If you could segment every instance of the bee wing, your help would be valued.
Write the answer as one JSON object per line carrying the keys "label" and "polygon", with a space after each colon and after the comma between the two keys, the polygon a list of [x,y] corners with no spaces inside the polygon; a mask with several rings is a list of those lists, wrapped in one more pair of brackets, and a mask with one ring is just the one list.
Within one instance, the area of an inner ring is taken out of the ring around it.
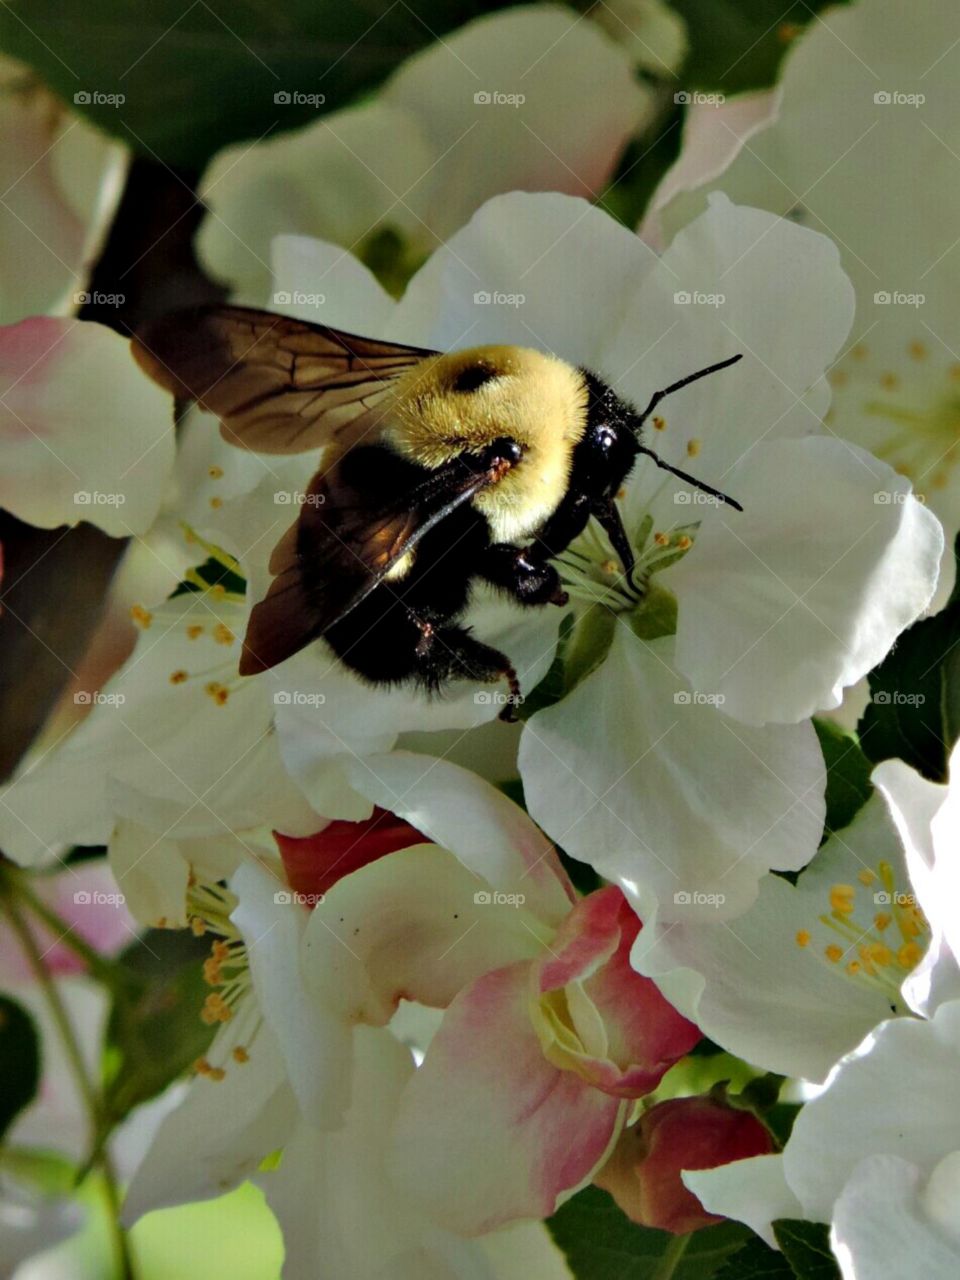
{"label": "bee wing", "polygon": [[243,676],[267,670],[293,655],[349,613],[377,587],[399,560],[445,517],[498,476],[489,468],[478,472],[466,459],[458,459],[433,473],[420,486],[384,504],[343,481],[339,466],[315,476],[298,518],[275,548],[269,566],[275,576],[267,594],[251,611],[239,671]]}
{"label": "bee wing", "polygon": [[391,382],[400,373],[436,351],[372,339],[258,310],[231,306],[213,306],[177,312],[143,326],[133,340],[133,355],[149,377],[180,399],[192,400],[221,419],[221,431],[228,443],[266,454],[292,454],[319,448],[334,440],[350,445],[378,425]]}

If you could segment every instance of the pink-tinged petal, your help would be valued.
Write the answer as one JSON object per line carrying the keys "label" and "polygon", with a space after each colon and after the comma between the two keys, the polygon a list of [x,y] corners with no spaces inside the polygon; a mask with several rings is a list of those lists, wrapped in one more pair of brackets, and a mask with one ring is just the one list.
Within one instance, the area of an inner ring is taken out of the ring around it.
{"label": "pink-tinged petal", "polygon": [[125,339],[100,324],[35,316],[0,330],[0,447],[3,451],[3,468],[0,477],[0,504],[27,522],[45,529],[88,520],[115,537],[144,532],[154,522],[174,462],[174,440],[171,399],[137,369]]}
{"label": "pink-tinged petal", "polygon": [[375,807],[372,817],[364,821],[357,822],[334,820],[315,834],[304,837],[286,836],[276,831],[274,835],[290,888],[307,899],[307,905],[313,904],[318,896],[329,891],[339,879],[388,854],[424,842],[424,836],[408,823],[396,818],[385,810]]}
{"label": "pink-tinged petal", "polygon": [[582,899],[564,923],[550,947],[550,957],[541,962],[535,973],[536,988],[541,997],[564,988],[564,1005],[540,1003],[545,1016],[538,1019],[544,1050],[555,1061],[569,1067],[598,1088],[617,1097],[639,1097],[654,1090],[665,1072],[702,1038],[698,1028],[674,1009],[653,982],[637,973],[630,965],[630,950],[642,925],[618,886],[609,886]]}
{"label": "pink-tinged petal", "polygon": [[580,1186],[602,1162],[618,1132],[624,1104],[588,1086],[577,1074],[555,1068],[544,1056],[529,1017],[529,963],[517,963],[487,974],[459,995],[448,1010],[422,1064],[405,1091],[396,1124],[390,1166],[395,1178],[411,1188],[437,1223],[463,1235],[479,1234],[518,1218],[544,1218],[553,1212],[560,1196]]}
{"label": "pink-tinged petal", "polygon": [[665,175],[653,195],[638,234],[655,248],[662,251],[669,237],[661,221],[662,210],[679,194],[694,190],[720,176],[733,161],[753,135],[775,120],[778,106],[778,96],[774,90],[741,94],[720,105],[694,104],[688,107],[684,127],[682,148],[678,159]]}
{"label": "pink-tinged petal", "polygon": [[468,770],[436,757],[400,751],[372,755],[347,765],[350,782],[358,792],[415,826],[427,839],[451,851],[465,867],[503,893],[522,893],[527,907],[549,923],[559,924],[566,916],[577,896],[560,864],[554,848],[525,811],[487,781]]}
{"label": "pink-tinged petal", "polygon": [[424,844],[392,853],[339,880],[310,914],[305,934],[304,975],[319,1000],[349,1021],[382,1026],[390,1020],[401,998],[443,1009],[461,989],[484,974],[515,961],[537,957],[551,934],[541,921],[511,895],[494,893],[444,849]]}
{"label": "pink-tinged petal", "polygon": [[670,1099],[648,1110],[634,1127],[623,1133],[609,1162],[595,1178],[595,1183],[610,1192],[626,1215],[642,1225],[681,1235],[723,1220],[705,1210],[695,1195],[682,1183],[682,1171],[710,1169],[751,1157],[771,1154],[775,1145],[769,1132],[753,1113],[736,1109],[718,1099],[706,1096]]}

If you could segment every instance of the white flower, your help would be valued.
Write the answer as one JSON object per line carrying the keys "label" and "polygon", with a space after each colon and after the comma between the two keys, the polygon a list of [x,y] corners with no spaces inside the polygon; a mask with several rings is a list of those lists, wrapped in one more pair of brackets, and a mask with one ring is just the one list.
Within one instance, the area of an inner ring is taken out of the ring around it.
{"label": "white flower", "polygon": [[957,1064],[960,1053],[960,1001],[943,1004],[929,1022],[905,1018],[885,1022],[837,1066],[824,1092],[804,1106],[782,1155],[762,1157],[683,1177],[709,1210],[744,1219],[769,1238],[770,1218],[785,1216],[832,1223],[831,1242],[845,1280],[898,1280],[914,1274],[936,1280],[952,1280],[960,1266],[960,1099]]}
{"label": "white flower", "polygon": [[756,903],[735,921],[713,923],[704,918],[663,924],[658,917],[647,918],[631,959],[640,972],[654,978],[667,997],[717,1043],[756,1066],[790,1076],[822,1082],[838,1059],[892,1012],[909,1013],[909,1005],[901,990],[927,949],[930,934],[915,909],[900,844],[880,797],[872,797],[848,827],[830,837],[794,885],[772,874],[762,878]]}
{"label": "white flower", "polygon": [[627,54],[590,23],[557,5],[525,6],[478,19],[405,62],[382,86],[373,102],[326,115],[316,124],[259,144],[231,147],[215,158],[204,177],[200,192],[212,210],[199,235],[200,251],[211,273],[230,282],[242,299],[262,305],[268,300],[270,241],[276,233],[303,233],[335,241],[361,256],[376,246],[376,237],[400,237],[410,267],[458,227],[489,197],[513,189],[552,190],[594,197],[609,178],[626,141],[649,113],[653,96],[634,79]]}
{"label": "white flower", "polygon": [[722,108],[700,107],[688,124],[684,151],[654,199],[644,232],[669,236],[700,210],[706,190],[716,190],[826,232],[835,240],[857,293],[857,315],[851,339],[832,373],[836,393],[829,420],[831,430],[872,450],[911,478],[953,533],[958,526],[960,439],[956,409],[958,366],[956,339],[960,272],[952,194],[957,189],[960,130],[953,49],[960,32],[956,12],[934,0],[922,0],[908,7],[895,0],[865,0],[833,11],[819,19],[787,55],[777,100],[759,101],[731,101]]}
{"label": "white flower", "polygon": [[[745,1220],[770,1239],[770,1221],[784,1215],[832,1223],[832,1243],[846,1280],[896,1280],[912,1271],[939,1280],[954,1276],[960,1263],[960,1126],[957,1122],[957,1064],[960,1059],[960,1007],[956,947],[957,780],[960,749],[953,750],[950,788],[928,782],[899,760],[882,762],[873,775],[903,842],[913,893],[899,887],[895,865],[888,864],[867,890],[879,886],[881,916],[903,929],[903,967],[913,969],[900,985],[903,999],[887,980],[893,1012],[908,1013],[907,1002],[928,1021],[906,1016],[883,1021],[834,1067],[824,1090],[801,1111],[782,1156],[758,1158],[707,1173],[686,1175],[686,1181],[709,1209]],[[881,991],[885,975],[898,979],[892,956],[876,953],[876,921],[867,924],[853,903],[863,890],[837,885],[831,897],[851,907],[833,916],[850,934],[849,954],[862,962],[855,979]],[[887,854],[879,795],[840,836],[857,858]],[[865,1030],[870,1009],[844,1002],[850,1014],[847,1035]],[[823,879],[825,848],[793,892],[803,892],[812,877]]]}
{"label": "white flower", "polygon": [[[931,598],[942,543],[938,523],[908,496],[906,484],[863,451],[816,433],[816,419],[826,400],[822,372],[845,334],[852,300],[832,246],[822,238],[718,198],[657,260],[638,245],[620,266],[620,288],[606,283],[606,312],[620,320],[596,355],[586,342],[575,358],[596,365],[630,401],[644,405],[654,389],[739,351],[746,358],[734,368],[696,383],[663,405],[662,430],[651,434],[662,456],[736,497],[745,508],[741,515],[640,463],[627,486],[623,515],[637,551],[641,577],[656,587],[644,596],[624,588],[608,550],[586,537],[561,561],[572,592],[617,616],[606,658],[565,699],[534,716],[525,727],[519,760],[531,812],[556,841],[609,877],[653,891],[666,921],[694,911],[713,917],[737,915],[752,902],[760,871],[804,866],[816,849],[822,822],[822,763],[806,715],[841,701],[842,690],[865,673]],[[539,341],[569,352],[575,305],[556,324],[525,311],[522,323]],[[595,264],[612,252],[596,227],[591,248]],[[872,498],[880,485],[896,490],[898,502],[878,507]],[[678,610],[672,638],[671,600]]]}
{"label": "white flower", "polygon": [[126,167],[124,148],[66,109],[24,66],[4,57],[0,63],[0,185],[4,195],[0,213],[0,323],[8,324],[32,314],[73,311],[80,303],[89,270],[119,198]]}
{"label": "white flower", "polygon": [[[205,1017],[222,1025],[181,1105],[164,1122],[129,1190],[124,1217],[130,1222],[151,1209],[215,1195],[256,1174],[265,1156],[283,1146],[280,1169],[257,1177],[283,1229],[288,1280],[315,1275],[320,1257],[333,1273],[368,1280],[387,1275],[414,1280],[429,1266],[465,1280],[515,1274],[500,1256],[511,1249],[511,1238],[471,1243],[433,1225],[408,1187],[388,1175],[387,1138],[415,1065],[410,1053],[386,1027],[356,1027],[356,1015],[343,1016],[338,964],[319,983],[305,983],[302,951],[308,930],[317,929],[323,894],[312,916],[288,888],[276,859],[273,864],[245,862],[231,879],[233,891],[198,882],[189,891],[193,920],[213,939],[205,976],[216,989],[208,998]],[[448,833],[464,859],[480,861],[492,876],[528,871],[525,888],[539,907],[568,905],[549,862],[549,847],[530,822],[504,798],[448,764],[399,755],[376,759],[366,773],[369,797],[404,792],[408,812],[438,834]],[[541,1228],[527,1224],[515,1239],[549,1278],[567,1274]],[[340,930],[338,918],[354,901],[363,872],[346,876],[329,895],[329,929]],[[466,879],[471,895],[478,880],[445,851],[422,843],[413,853],[428,853]],[[498,921],[518,921],[515,910],[488,910],[487,951],[492,957]],[[390,878],[404,859],[393,853],[373,865]],[[436,961],[401,948],[394,956],[401,965]],[[373,1206],[386,1229],[370,1232],[362,1228]],[[350,929],[341,944],[345,953],[364,946]],[[376,912],[391,905],[379,896],[369,906]],[[458,962],[446,981],[454,981],[463,963]],[[408,888],[423,893],[418,880]]]}
{"label": "white flower", "polygon": [[0,446],[4,462],[0,482],[0,503],[24,521],[45,528],[88,521],[117,537],[146,532],[155,519],[174,464],[174,436],[169,398],[139,371],[130,357],[128,341],[100,324],[38,316],[0,328]]}

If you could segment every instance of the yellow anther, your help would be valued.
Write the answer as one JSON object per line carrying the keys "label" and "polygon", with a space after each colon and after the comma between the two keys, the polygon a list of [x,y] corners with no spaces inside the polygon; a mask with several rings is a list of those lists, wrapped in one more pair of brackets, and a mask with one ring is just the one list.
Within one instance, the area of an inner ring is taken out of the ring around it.
{"label": "yellow anther", "polygon": [[900,385],[900,378],[896,373],[890,372],[883,373],[879,380],[880,384],[884,389],[891,390],[896,390]]}
{"label": "yellow anther", "polygon": [[862,972],[862,966],[860,962],[855,959],[847,964],[846,971],[850,976],[855,976]]}
{"label": "yellow anther", "polygon": [[219,1082],[224,1079],[226,1073],[224,1069],[219,1067],[211,1067],[207,1073],[207,1078],[214,1082]]}
{"label": "yellow anther", "polygon": [[205,691],[213,700],[218,705],[225,705],[229,697],[229,689],[217,681],[212,681],[206,685]]}
{"label": "yellow anther", "polygon": [[892,921],[892,917],[889,913],[883,912],[878,912],[874,918],[874,925],[878,931],[883,932],[888,928]]}
{"label": "yellow anther", "polygon": [[914,340],[908,346],[908,350],[909,354],[913,359],[918,360],[924,359],[928,353],[926,345],[920,341]]}
{"label": "yellow anther", "polygon": [[923,949],[916,943],[911,941],[906,943],[898,949],[897,958],[898,963],[904,970],[911,970],[916,967],[923,955]]}
{"label": "yellow anther", "polygon": [[223,499],[218,496],[210,497],[209,503],[210,507],[215,510],[220,509],[223,505]]}
{"label": "yellow anther", "polygon": [[698,456],[701,450],[701,443],[699,439],[693,438],[688,441],[686,447],[687,456],[692,458]]}
{"label": "yellow anther", "polygon": [[653,428],[659,431],[663,431],[666,426],[665,418],[658,416],[654,416],[652,419]]}
{"label": "yellow anther", "polygon": [[858,878],[863,885],[868,887],[874,883],[877,879],[876,875],[872,870],[864,869],[858,873]]}
{"label": "yellow anther", "polygon": [[885,967],[892,964],[894,958],[890,948],[880,942],[872,942],[865,945],[862,952],[871,963],[880,967]]}
{"label": "yellow anther", "polygon": [[661,547],[668,546],[671,540],[669,536],[662,532],[655,532],[653,536],[653,540],[655,544]]}
{"label": "yellow anther", "polygon": [[693,544],[693,540],[687,535],[681,535],[677,540],[676,545],[679,550],[688,550]]}
{"label": "yellow anther", "polygon": [[866,358],[868,354],[868,349],[866,345],[862,343],[858,343],[852,348],[850,353],[853,358],[858,360],[862,360]]}
{"label": "yellow anther", "polygon": [[217,465],[211,465],[208,469],[208,474],[211,479],[219,479],[223,477],[224,473],[223,468]]}
{"label": "yellow anther", "polygon": [[204,633],[204,626],[201,624],[192,624],[187,626],[186,633],[189,639],[194,640]]}
{"label": "yellow anther", "polygon": [[795,938],[797,945],[801,947],[807,947],[812,939],[809,930],[802,929],[796,932]]}
{"label": "yellow anther", "polygon": [[840,369],[836,369],[829,372],[828,379],[832,386],[841,387],[848,383],[849,376],[846,371]]}
{"label": "yellow anther", "polygon": [[135,624],[143,629],[148,628],[151,624],[153,615],[145,608],[139,604],[134,604],[130,610],[130,615],[132,620]]}
{"label": "yellow anther", "polygon": [[844,953],[842,948],[836,944],[829,944],[825,949],[825,954],[832,963],[836,963],[842,958]]}
{"label": "yellow anther", "polygon": [[206,932],[206,924],[199,916],[193,915],[190,920],[190,926],[194,935],[198,937],[203,936]]}
{"label": "yellow anther", "polygon": [[242,1046],[236,1046],[232,1051],[232,1058],[238,1063],[243,1064],[249,1062],[249,1052]]}
{"label": "yellow anther", "polygon": [[214,629],[213,633],[213,637],[216,643],[228,645],[233,643],[235,639],[234,633],[223,623],[218,623]]}
{"label": "yellow anther", "polygon": [[830,888],[829,900],[832,910],[839,915],[845,916],[853,913],[854,907],[855,887],[847,884],[836,884]]}
{"label": "yellow anther", "polygon": [[617,562],[611,559],[607,559],[600,566],[603,573],[610,575],[618,573],[619,569]]}
{"label": "yellow anther", "polygon": [[174,685],[182,684],[188,680],[188,672],[182,669],[177,669],[170,674],[169,678],[169,682]]}

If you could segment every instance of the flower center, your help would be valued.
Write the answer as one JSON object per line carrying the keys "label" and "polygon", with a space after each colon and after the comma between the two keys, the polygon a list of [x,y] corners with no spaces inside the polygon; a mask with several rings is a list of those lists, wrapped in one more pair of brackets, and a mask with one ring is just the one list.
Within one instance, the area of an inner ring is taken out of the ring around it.
{"label": "flower center", "polygon": [[[907,344],[907,359],[899,367],[875,371],[864,367],[870,356],[865,344],[856,345],[830,376],[841,406],[846,396],[856,396],[864,413],[876,420],[882,434],[870,446],[873,452],[922,489],[938,492],[947,486],[960,459],[960,364],[954,363],[936,369],[923,367],[930,364],[930,354],[925,344],[918,340]],[[873,394],[865,390],[865,384],[875,389]]]}
{"label": "flower center", "polygon": [[922,958],[930,941],[929,926],[913,895],[899,890],[893,870],[889,863],[881,861],[875,869],[865,868],[858,876],[860,884],[836,883],[829,890],[829,910],[818,917],[817,945],[812,947],[814,932],[803,927],[795,935],[795,943],[853,979],[881,990],[895,1012],[908,1012],[900,997],[900,987]]}
{"label": "flower center", "polygon": [[654,531],[653,517],[647,513],[642,519],[631,542],[637,560],[633,573],[628,578],[600,526],[593,522],[556,561],[562,580],[572,600],[582,607],[598,606],[614,614],[634,614],[645,612],[650,602],[652,580],[655,574],[675,563],[692,547],[700,522],[677,525],[665,531]]}
{"label": "flower center", "polygon": [[191,874],[187,895],[187,908],[190,927],[195,936],[211,936],[211,951],[203,966],[204,981],[213,989],[207,996],[200,1014],[201,1020],[207,1025],[229,1024],[217,1036],[208,1055],[197,1060],[194,1065],[196,1073],[214,1082],[223,1080],[229,1063],[244,1064],[249,1060],[251,1048],[262,1022],[257,1003],[253,998],[247,953],[243,937],[230,917],[237,904],[237,897],[222,885],[201,881]]}

